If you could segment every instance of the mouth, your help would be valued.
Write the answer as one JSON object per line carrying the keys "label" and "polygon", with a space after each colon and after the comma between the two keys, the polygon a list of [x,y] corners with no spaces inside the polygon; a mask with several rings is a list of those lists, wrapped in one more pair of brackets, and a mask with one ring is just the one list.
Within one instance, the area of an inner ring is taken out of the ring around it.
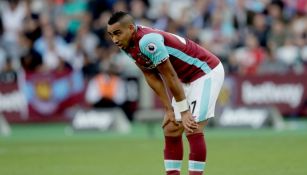
{"label": "mouth", "polygon": [[120,49],[124,49],[124,46],[121,44],[116,44]]}

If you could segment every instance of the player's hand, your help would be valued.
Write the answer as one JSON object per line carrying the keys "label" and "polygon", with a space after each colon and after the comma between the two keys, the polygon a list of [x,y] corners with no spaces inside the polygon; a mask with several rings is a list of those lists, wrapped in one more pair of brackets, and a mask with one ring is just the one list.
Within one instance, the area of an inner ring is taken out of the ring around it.
{"label": "player's hand", "polygon": [[181,113],[181,117],[182,123],[187,132],[189,132],[193,133],[194,129],[197,129],[198,128],[198,124],[197,123],[193,118],[191,113],[188,109],[187,111]]}
{"label": "player's hand", "polygon": [[172,110],[166,110],[166,112],[164,116],[164,118],[162,124],[162,128],[164,128],[168,123],[172,122],[177,126],[180,124],[176,121],[174,111]]}

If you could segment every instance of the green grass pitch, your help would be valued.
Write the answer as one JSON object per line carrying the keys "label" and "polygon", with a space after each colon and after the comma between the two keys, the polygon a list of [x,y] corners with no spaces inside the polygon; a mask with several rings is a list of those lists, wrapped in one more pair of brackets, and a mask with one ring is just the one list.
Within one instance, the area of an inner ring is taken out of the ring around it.
{"label": "green grass pitch", "polygon": [[[145,126],[140,124],[135,124],[131,134],[123,135],[111,133],[106,133],[88,132],[73,134],[67,134],[65,131],[67,127],[64,123],[48,125],[16,125],[12,126],[12,136],[8,137],[0,137],[0,175],[163,175],[163,138],[161,130],[157,125],[155,129],[156,133],[154,138],[148,137]],[[206,130],[207,150],[208,148],[207,160],[206,175],[307,175],[307,129],[280,131],[276,131],[269,129],[251,130],[253,129],[214,129],[210,128]],[[186,159],[183,163],[182,175],[187,175],[187,162]],[[185,138],[185,160],[188,156],[187,143]]]}

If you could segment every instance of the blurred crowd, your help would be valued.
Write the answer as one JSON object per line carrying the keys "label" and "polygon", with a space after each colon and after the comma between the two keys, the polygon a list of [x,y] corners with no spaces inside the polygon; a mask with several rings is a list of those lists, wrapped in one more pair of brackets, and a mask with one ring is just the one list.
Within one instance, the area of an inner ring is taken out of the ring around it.
{"label": "blurred crowd", "polygon": [[297,73],[306,72],[307,54],[307,0],[301,0],[161,0],[27,0],[5,0],[0,2],[0,70],[14,69],[23,70],[27,73],[39,71],[61,71],[67,69],[80,69],[86,77],[90,78],[100,72],[110,72],[123,76],[137,75],[138,71],[128,58],[114,46],[106,33],[107,20],[113,11],[129,11],[136,19],[137,24],[145,25],[164,30],[192,39],[220,57],[228,74],[249,74],[286,73],[290,71]]}

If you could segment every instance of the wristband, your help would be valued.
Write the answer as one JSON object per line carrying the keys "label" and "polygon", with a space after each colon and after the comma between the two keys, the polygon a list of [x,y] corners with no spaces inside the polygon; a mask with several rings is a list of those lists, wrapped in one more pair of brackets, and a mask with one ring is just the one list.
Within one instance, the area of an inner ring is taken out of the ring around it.
{"label": "wristband", "polygon": [[176,102],[177,109],[178,107],[179,112],[183,112],[188,110],[189,108],[188,103],[186,99],[183,100],[178,102]]}

